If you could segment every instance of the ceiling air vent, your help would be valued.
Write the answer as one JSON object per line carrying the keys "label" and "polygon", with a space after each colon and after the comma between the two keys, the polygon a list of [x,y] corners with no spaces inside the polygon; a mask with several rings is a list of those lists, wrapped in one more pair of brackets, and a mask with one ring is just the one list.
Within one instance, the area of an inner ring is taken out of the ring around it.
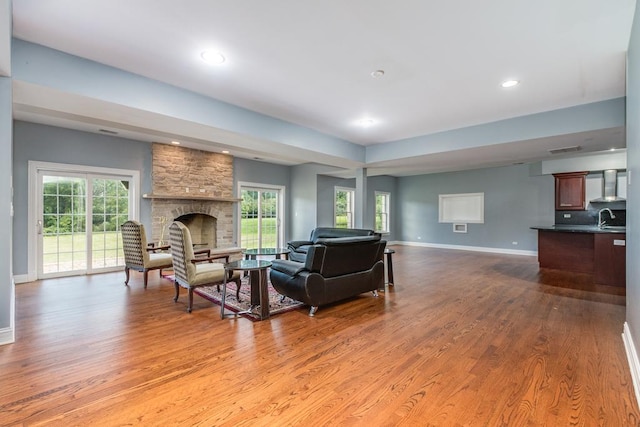
{"label": "ceiling air vent", "polygon": [[571,147],[566,147],[547,150],[552,154],[560,154],[564,153],[580,151],[582,147],[578,146],[569,146]]}
{"label": "ceiling air vent", "polygon": [[107,134],[116,135],[118,134],[118,132],[110,130],[104,129],[99,129],[99,133],[100,132]]}

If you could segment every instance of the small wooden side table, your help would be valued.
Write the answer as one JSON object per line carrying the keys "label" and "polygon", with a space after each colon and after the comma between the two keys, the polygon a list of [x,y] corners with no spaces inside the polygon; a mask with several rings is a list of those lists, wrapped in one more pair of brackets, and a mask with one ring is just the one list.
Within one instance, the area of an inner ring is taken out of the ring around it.
{"label": "small wooden side table", "polygon": [[269,300],[267,284],[267,269],[271,266],[271,262],[260,260],[239,260],[224,264],[225,272],[225,277],[223,285],[223,292],[221,304],[221,318],[224,318],[224,309],[226,293],[226,284],[229,273],[237,270],[249,272],[249,278],[251,293],[251,304],[249,309],[245,312],[240,312],[236,314],[243,314],[252,311],[255,307],[260,306],[260,311],[259,315],[261,320],[269,318]]}
{"label": "small wooden side table", "polygon": [[392,254],[394,254],[395,250],[389,248],[385,248],[384,253],[386,258],[387,266],[387,282],[390,286],[394,286],[393,267],[392,258]]}

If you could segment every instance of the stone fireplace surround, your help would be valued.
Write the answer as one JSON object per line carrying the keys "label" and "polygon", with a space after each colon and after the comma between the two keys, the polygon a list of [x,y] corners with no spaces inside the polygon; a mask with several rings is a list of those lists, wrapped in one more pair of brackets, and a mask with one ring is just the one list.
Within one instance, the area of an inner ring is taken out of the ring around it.
{"label": "stone fireplace surround", "polygon": [[169,145],[154,143],[152,147],[152,193],[142,196],[151,200],[151,209],[152,221],[151,240],[156,242],[161,241],[168,244],[169,234],[168,229],[172,222],[179,218],[190,230],[196,249],[207,247],[212,249],[212,253],[233,253],[232,260],[241,259],[241,249],[236,246],[234,238],[233,210],[240,199],[233,198],[233,161],[232,156]]}

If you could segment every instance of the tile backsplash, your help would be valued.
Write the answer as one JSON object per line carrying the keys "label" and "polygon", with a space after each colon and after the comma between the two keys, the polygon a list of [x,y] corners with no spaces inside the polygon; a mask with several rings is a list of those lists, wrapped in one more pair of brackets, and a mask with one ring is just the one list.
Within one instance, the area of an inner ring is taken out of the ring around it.
{"label": "tile backsplash", "polygon": [[[613,225],[626,226],[626,202],[624,201],[614,202],[590,203],[589,204],[586,211],[555,211],[555,224],[574,225],[596,225],[598,221],[598,213],[600,209],[605,208],[611,209],[616,217],[615,219],[610,219],[608,212],[603,213],[603,219],[605,219],[608,225]],[[564,217],[568,215],[568,219]]]}

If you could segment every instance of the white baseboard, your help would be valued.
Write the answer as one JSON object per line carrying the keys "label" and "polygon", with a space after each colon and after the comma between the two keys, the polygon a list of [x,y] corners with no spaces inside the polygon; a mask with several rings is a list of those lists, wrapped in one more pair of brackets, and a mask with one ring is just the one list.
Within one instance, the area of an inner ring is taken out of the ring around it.
{"label": "white baseboard", "polygon": [[631,373],[637,404],[640,405],[640,361],[627,323],[625,321],[622,336],[626,351]]}
{"label": "white baseboard", "polygon": [[10,344],[15,342],[15,333],[14,328],[2,328],[4,329],[0,329],[0,345]]}
{"label": "white baseboard", "polygon": [[483,247],[471,246],[455,245],[431,243],[407,242],[393,242],[396,244],[410,246],[427,247],[434,248],[458,250],[493,253],[504,254],[528,256],[536,256],[538,255],[537,251],[518,250],[510,249]]}
{"label": "white baseboard", "polygon": [[13,279],[11,284],[10,307],[9,311],[10,313],[10,322],[9,327],[3,328],[0,329],[0,345],[9,344],[15,342],[15,283]]}
{"label": "white baseboard", "polygon": [[14,280],[16,284],[30,282],[35,280],[37,279],[31,279],[29,275],[27,274],[23,274],[25,275],[14,275]]}

